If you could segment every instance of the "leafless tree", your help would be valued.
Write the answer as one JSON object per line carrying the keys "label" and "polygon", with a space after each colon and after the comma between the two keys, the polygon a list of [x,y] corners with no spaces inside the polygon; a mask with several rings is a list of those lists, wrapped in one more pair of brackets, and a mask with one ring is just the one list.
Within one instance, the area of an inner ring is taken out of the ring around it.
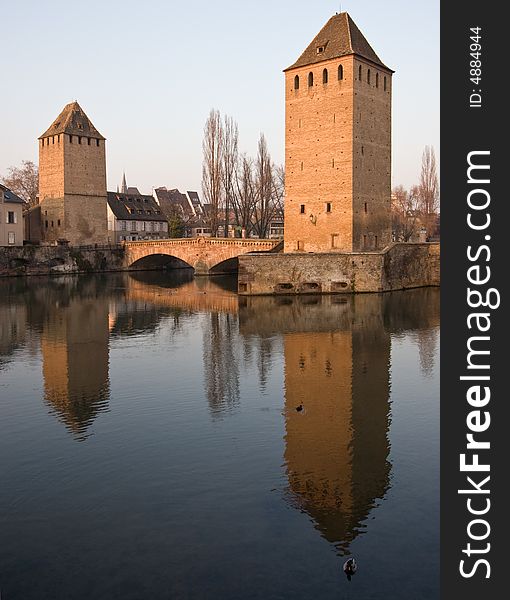
{"label": "leafless tree", "polygon": [[439,184],[436,166],[436,160],[433,147],[429,146],[425,146],[422,156],[422,161],[419,188],[419,208],[422,216],[422,220],[427,230],[429,236],[433,234],[436,220],[439,209]]}
{"label": "leafless tree", "polygon": [[414,186],[408,191],[401,184],[393,190],[391,207],[392,215],[392,227],[396,241],[408,242],[415,233],[419,224],[419,190],[418,186]]}
{"label": "leafless tree", "polygon": [[285,169],[284,165],[273,165],[273,177],[274,199],[275,209],[283,214],[284,209],[285,179]]}
{"label": "leafless tree", "polygon": [[256,203],[254,176],[253,172],[254,168],[252,159],[243,154],[239,157],[236,170],[234,183],[233,208],[237,224],[241,227],[245,235],[249,236],[252,227]]}
{"label": "leafless tree", "polygon": [[270,155],[267,146],[265,136],[261,134],[259,140],[258,147],[258,151],[255,168],[256,207],[254,217],[254,228],[255,232],[259,238],[264,238],[268,237],[270,224],[275,212],[273,174],[273,169]]}
{"label": "leafless tree", "polygon": [[223,165],[223,130],[221,116],[218,110],[212,109],[208,117],[204,128],[203,149],[202,186],[203,193],[206,201],[210,206],[208,217],[212,236],[217,236],[222,195]]}
{"label": "leafless tree", "polygon": [[233,207],[233,199],[235,191],[235,178],[238,159],[238,126],[232,117],[224,116],[222,131],[223,139],[222,164],[222,182],[224,210],[224,235],[228,238],[228,233],[230,213]]}
{"label": "leafless tree", "polygon": [[8,170],[8,176],[2,179],[3,184],[26,202],[30,208],[38,203],[38,167],[31,161],[24,160],[20,167],[10,167]]}

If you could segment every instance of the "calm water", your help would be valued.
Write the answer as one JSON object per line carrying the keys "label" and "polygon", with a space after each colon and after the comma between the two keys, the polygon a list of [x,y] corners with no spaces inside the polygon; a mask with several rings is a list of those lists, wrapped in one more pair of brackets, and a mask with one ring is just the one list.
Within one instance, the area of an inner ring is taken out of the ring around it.
{"label": "calm water", "polygon": [[[233,279],[193,280],[185,271],[177,274],[146,273],[0,281],[0,587],[2,600],[91,599],[281,599],[432,600],[438,598],[439,292],[431,289],[352,297],[237,298]],[[342,572],[342,563],[352,554],[360,567],[350,583]]]}

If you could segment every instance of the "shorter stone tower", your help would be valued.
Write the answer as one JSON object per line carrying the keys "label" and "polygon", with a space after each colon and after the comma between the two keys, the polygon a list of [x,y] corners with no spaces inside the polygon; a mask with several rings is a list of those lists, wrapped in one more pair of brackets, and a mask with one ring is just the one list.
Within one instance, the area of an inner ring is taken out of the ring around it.
{"label": "shorter stone tower", "polygon": [[66,240],[71,245],[84,245],[108,243],[105,139],[97,130],[76,101],[67,105],[49,128],[39,139],[39,190],[41,217],[41,241],[53,243]]}
{"label": "shorter stone tower", "polygon": [[295,63],[285,70],[286,88],[286,156],[285,179],[286,191],[285,214],[285,252],[345,252],[382,250],[391,240],[390,200],[391,192],[391,81],[393,71],[382,62],[346,12],[332,16]]}

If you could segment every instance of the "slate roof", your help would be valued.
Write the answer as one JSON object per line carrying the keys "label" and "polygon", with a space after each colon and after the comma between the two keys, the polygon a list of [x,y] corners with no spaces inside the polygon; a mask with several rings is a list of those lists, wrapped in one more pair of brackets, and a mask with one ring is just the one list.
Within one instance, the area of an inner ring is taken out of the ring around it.
{"label": "slate roof", "polygon": [[110,208],[115,216],[118,220],[158,221],[167,221],[160,207],[151,195],[133,194],[125,194],[114,192],[107,192],[107,201]]}
{"label": "slate roof", "polygon": [[75,101],[66,105],[60,114],[50,126],[38,139],[63,133],[85,136],[97,139],[105,139],[98,131],[92,123],[79,104]]}
{"label": "slate roof", "polygon": [[[331,17],[294,64],[288,67],[285,71],[353,54],[366,59],[378,66],[392,72],[394,72],[382,62],[347,12],[342,12]],[[318,48],[323,48],[323,52],[318,52]]]}
{"label": "slate roof", "polygon": [[165,187],[161,187],[154,190],[158,202],[163,212],[169,216],[172,214],[173,210],[177,207],[183,216],[189,219],[194,217],[193,209],[185,194],[183,194],[177,189],[173,189],[169,190]]}
{"label": "slate roof", "polygon": [[25,201],[17,195],[4,185],[0,184],[0,188],[2,189],[5,202],[12,203],[25,204]]}

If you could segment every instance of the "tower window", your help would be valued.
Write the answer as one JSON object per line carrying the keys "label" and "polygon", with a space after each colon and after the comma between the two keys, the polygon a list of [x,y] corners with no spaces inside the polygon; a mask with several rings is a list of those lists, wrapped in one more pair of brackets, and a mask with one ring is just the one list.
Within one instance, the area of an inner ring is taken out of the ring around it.
{"label": "tower window", "polygon": [[320,46],[318,47],[317,48],[317,54],[322,54],[324,52],[325,48],[324,46]]}
{"label": "tower window", "polygon": [[308,87],[312,87],[313,85],[313,74],[311,71],[308,76]]}
{"label": "tower window", "polygon": [[87,138],[88,142],[88,145],[91,145],[91,138]]}
{"label": "tower window", "polygon": [[379,86],[379,75],[380,74],[376,73],[375,84],[376,88],[380,87]]}
{"label": "tower window", "polygon": [[74,136],[70,135],[69,136],[69,142],[72,144],[73,139],[71,138]]}
{"label": "tower window", "polygon": [[359,67],[358,78],[361,82],[362,78],[362,67],[361,65]]}
{"label": "tower window", "polygon": [[99,144],[99,139],[96,139],[96,146],[99,147],[100,143]]}
{"label": "tower window", "polygon": [[305,212],[305,206],[306,205],[302,204],[300,206],[300,214],[304,214]]}
{"label": "tower window", "polygon": [[364,146],[361,147],[361,153],[363,157],[364,154]]}
{"label": "tower window", "polygon": [[370,69],[368,69],[367,74],[367,83],[370,84],[371,74]]}
{"label": "tower window", "polygon": [[378,237],[376,234],[375,239],[375,247],[377,250],[378,244]]}
{"label": "tower window", "polygon": [[55,142],[55,138],[56,137],[52,136],[52,144],[56,143]]}
{"label": "tower window", "polygon": [[61,225],[61,220],[59,219],[58,218],[57,223],[58,227],[62,226]]}
{"label": "tower window", "polygon": [[364,212],[367,213],[368,213],[368,209],[367,202],[365,202],[364,205]]}
{"label": "tower window", "polygon": [[367,242],[367,235],[363,235],[363,247],[366,248]]}
{"label": "tower window", "polygon": [[300,169],[301,167],[301,171],[303,171],[303,165],[304,167],[303,162],[301,162]]}
{"label": "tower window", "polygon": [[82,141],[82,137],[80,136],[78,136],[78,142],[81,146]]}
{"label": "tower window", "polygon": [[343,80],[343,66],[341,65],[339,65],[338,70],[338,80]]}
{"label": "tower window", "polygon": [[327,84],[328,82],[328,70],[325,68],[323,71],[323,84]]}
{"label": "tower window", "polygon": [[299,89],[299,77],[297,74],[294,79],[294,89],[297,90]]}
{"label": "tower window", "polygon": [[331,207],[331,202],[327,202],[326,205],[326,211],[327,213],[331,213],[332,205]]}
{"label": "tower window", "polygon": [[388,90],[387,89],[387,79],[385,75],[384,80],[384,91]]}

